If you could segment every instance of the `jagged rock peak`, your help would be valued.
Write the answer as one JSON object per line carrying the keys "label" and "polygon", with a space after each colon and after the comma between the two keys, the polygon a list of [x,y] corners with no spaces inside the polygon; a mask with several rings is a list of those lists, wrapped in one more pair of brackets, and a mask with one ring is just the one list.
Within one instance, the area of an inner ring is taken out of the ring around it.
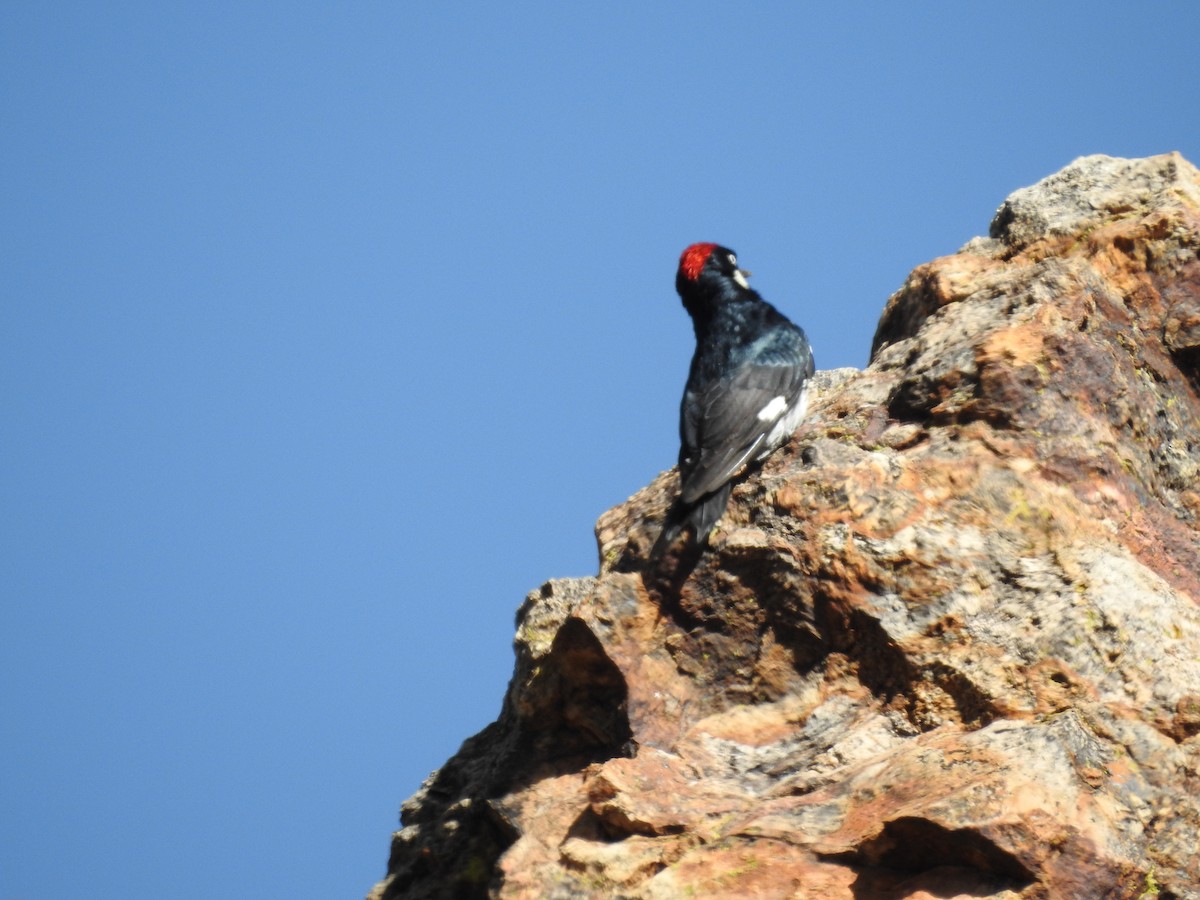
{"label": "jagged rock peak", "polygon": [[600,565],[597,578],[551,581],[528,597],[518,613],[515,670],[498,720],[472,739],[404,805],[385,879],[372,898],[883,898],[1200,898],[1200,173],[1175,153],[1137,161],[1090,156],[1004,201],[987,236],[916,269],[884,307],[868,368],[820,373],[811,416],[787,445],[741,482],[707,550],[687,559],[649,557],[678,478],[669,471],[599,520]]}
{"label": "jagged rock peak", "polygon": [[1094,154],[1080,158],[1059,172],[1032,186],[1015,191],[1002,204],[991,223],[989,237],[1003,241],[1008,247],[1023,247],[1046,237],[1081,234],[1106,220],[1156,209],[1183,208],[1200,209],[1200,175],[1194,166],[1176,152],[1148,159],[1126,159]]}

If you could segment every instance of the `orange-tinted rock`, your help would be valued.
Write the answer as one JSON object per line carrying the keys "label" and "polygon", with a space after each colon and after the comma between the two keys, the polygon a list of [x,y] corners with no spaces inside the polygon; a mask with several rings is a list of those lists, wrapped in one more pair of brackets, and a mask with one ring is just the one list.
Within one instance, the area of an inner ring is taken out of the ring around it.
{"label": "orange-tinted rock", "polygon": [[1004,202],[987,237],[918,268],[885,306],[869,368],[820,373],[812,413],[790,442],[743,480],[705,552],[650,559],[677,477],[668,472],[599,521],[600,576],[551,583],[529,597],[519,615],[516,670],[499,720],[474,738],[405,805],[388,872],[373,897],[630,898],[1193,898],[1200,890],[1200,172],[1174,153],[1138,161],[1089,156]]}

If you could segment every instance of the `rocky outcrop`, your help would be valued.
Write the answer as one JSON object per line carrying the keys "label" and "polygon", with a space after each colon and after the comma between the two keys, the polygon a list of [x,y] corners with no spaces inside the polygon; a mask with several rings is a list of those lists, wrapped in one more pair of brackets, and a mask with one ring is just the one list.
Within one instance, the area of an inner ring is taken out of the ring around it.
{"label": "rocky outcrop", "polygon": [[599,577],[546,583],[519,610],[515,672],[498,721],[473,738],[404,805],[386,877],[371,897],[632,898],[1197,898],[1200,889],[1200,173],[1176,153],[1137,161],[1090,156],[1005,200],[986,237],[916,269],[884,308],[868,369],[824,372],[810,417],[785,447],[742,481],[708,548],[687,558],[648,559],[678,480],[670,471],[599,521]]}

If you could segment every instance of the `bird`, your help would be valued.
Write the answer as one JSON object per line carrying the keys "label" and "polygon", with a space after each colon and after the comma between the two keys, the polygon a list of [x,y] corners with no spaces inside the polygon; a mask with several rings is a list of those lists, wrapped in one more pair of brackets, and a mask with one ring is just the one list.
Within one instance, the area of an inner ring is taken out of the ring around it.
{"label": "bird", "polygon": [[814,357],[806,333],[753,290],[747,280],[751,273],[739,267],[735,251],[715,243],[693,243],[682,252],[676,276],[676,289],[693,324],[696,345],[680,407],[680,493],[667,518],[661,540],[670,545],[688,525],[702,546],[727,507],[734,479],[748,467],[764,459],[793,433],[806,413],[810,381],[815,371]]}

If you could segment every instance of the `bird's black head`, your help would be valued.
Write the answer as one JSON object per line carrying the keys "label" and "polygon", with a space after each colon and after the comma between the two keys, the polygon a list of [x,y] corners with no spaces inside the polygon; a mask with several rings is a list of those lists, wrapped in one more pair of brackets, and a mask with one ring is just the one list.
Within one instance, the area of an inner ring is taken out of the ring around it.
{"label": "bird's black head", "polygon": [[681,255],[676,278],[676,288],[689,312],[695,314],[701,304],[718,300],[729,293],[749,289],[747,278],[750,273],[739,268],[734,251],[714,243],[696,243],[685,249]]}

